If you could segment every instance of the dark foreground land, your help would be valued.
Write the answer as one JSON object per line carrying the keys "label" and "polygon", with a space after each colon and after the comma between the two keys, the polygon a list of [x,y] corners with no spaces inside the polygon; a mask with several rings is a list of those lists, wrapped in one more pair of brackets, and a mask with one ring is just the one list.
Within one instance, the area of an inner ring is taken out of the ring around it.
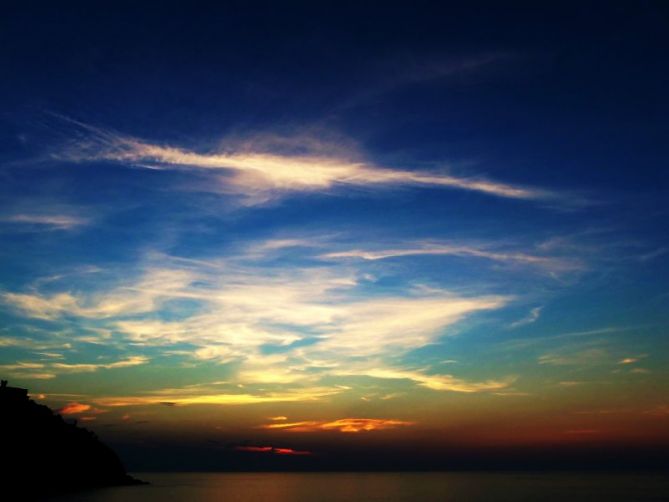
{"label": "dark foreground land", "polygon": [[127,474],[117,455],[91,432],[74,424],[67,423],[47,406],[40,405],[29,399],[25,389],[9,387],[4,380],[0,389],[0,425],[2,432],[2,454],[0,460],[2,491],[6,494],[14,494],[14,500],[24,500],[54,494],[101,487],[143,484]]}

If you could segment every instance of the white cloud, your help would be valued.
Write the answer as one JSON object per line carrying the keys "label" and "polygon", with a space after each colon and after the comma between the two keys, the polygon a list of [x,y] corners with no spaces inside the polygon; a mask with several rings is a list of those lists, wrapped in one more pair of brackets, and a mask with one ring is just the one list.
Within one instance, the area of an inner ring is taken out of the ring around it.
{"label": "white cloud", "polygon": [[52,370],[63,373],[86,373],[95,372],[101,369],[109,369],[122,368],[136,366],[148,363],[149,359],[143,356],[133,356],[125,359],[110,363],[78,363],[74,364],[64,363],[53,363],[49,365]]}
{"label": "white cloud", "polygon": [[361,301],[354,304],[344,305],[336,319],[337,323],[334,330],[325,334],[326,338],[318,347],[325,349],[336,349],[339,353],[360,356],[374,355],[380,352],[405,351],[427,345],[440,336],[445,328],[478,311],[498,309],[508,302],[508,298],[487,296],[474,298],[461,298],[444,291],[439,291],[423,297],[385,298]]}
{"label": "white cloud", "polygon": [[8,364],[0,365],[0,368],[7,371],[24,370],[44,369],[45,365],[41,363],[23,362],[19,361],[19,362],[12,364]]}
{"label": "white cloud", "polygon": [[60,293],[49,296],[37,294],[9,293],[3,293],[0,297],[3,303],[11,306],[20,312],[30,317],[49,320],[57,318],[67,312],[78,311],[77,299],[68,293]]}
{"label": "white cloud", "polygon": [[[232,258],[217,261],[217,268],[195,261],[186,262],[158,257],[162,262],[148,267],[136,281],[84,295],[66,292],[43,295],[39,293],[3,293],[2,300],[26,316],[54,320],[67,316],[79,317],[84,326],[89,319],[104,327],[100,342],[105,344],[111,332],[137,347],[169,347],[175,344],[186,344],[192,348],[188,352],[194,361],[235,362],[238,368],[235,381],[244,384],[312,384],[322,376],[335,373],[352,361],[364,356],[377,361],[377,368],[390,370],[382,361],[434,342],[456,323],[478,312],[499,309],[510,301],[509,297],[485,295],[464,296],[442,289],[409,289],[402,294],[361,295],[356,272],[345,267],[279,268],[271,269],[242,266]],[[417,372],[410,380],[434,390],[480,391],[498,387],[493,383],[470,383],[450,377],[421,377]],[[89,364],[50,363],[50,373],[77,373],[142,364],[148,359],[139,356],[113,363]],[[169,301],[188,300],[198,306],[177,319],[161,320],[156,316]],[[277,354],[267,353],[262,349],[268,347],[282,348]]]}
{"label": "white cloud", "polygon": [[[343,149],[337,155],[332,148],[311,149],[310,137],[303,140],[307,152],[271,151],[263,141],[252,141],[240,146],[231,144],[216,151],[203,153],[176,146],[156,144],[93,127],[68,119],[72,123],[84,129],[90,135],[86,141],[74,144],[55,157],[76,161],[110,161],[148,169],[189,170],[218,175],[219,191],[242,194],[258,201],[267,200],[271,193],[324,191],[347,186],[372,187],[395,186],[422,186],[450,188],[476,192],[503,198],[531,200],[555,199],[555,194],[544,190],[490,180],[482,177],[469,177],[457,176],[445,171],[418,171],[380,166],[361,158],[360,152]],[[208,190],[212,190],[212,183],[207,183]],[[292,143],[300,143],[298,138]]]}
{"label": "white cloud", "polygon": [[45,295],[38,293],[2,293],[0,298],[2,302],[31,317],[49,320],[56,319],[66,314],[88,318],[105,318],[122,315],[138,314],[155,311],[165,299],[180,297],[188,298],[187,288],[190,281],[194,280],[194,276],[186,270],[168,269],[154,269],[148,271],[139,282],[121,286],[110,292],[88,298],[82,298],[67,292]]}
{"label": "white cloud", "polygon": [[6,372],[13,377],[27,379],[50,379],[54,378],[60,374],[69,373],[90,373],[95,372],[101,369],[111,369],[122,368],[140,365],[148,363],[149,359],[142,356],[133,356],[125,359],[109,363],[78,363],[40,362],[20,361],[13,364],[8,364],[0,365],[0,371]]}
{"label": "white cloud", "polygon": [[[456,324],[480,312],[499,310],[514,299],[509,296],[474,293],[464,294],[437,287],[420,287],[406,281],[403,288],[384,289],[361,279],[365,275],[350,264],[335,260],[325,265],[297,266],[266,266],[261,258],[298,246],[304,247],[307,253],[321,253],[328,241],[293,237],[272,239],[240,247],[240,255],[230,254],[224,258],[184,259],[153,253],[147,255],[144,271],[132,280],[124,280],[112,286],[100,280],[97,290],[53,292],[55,283],[48,283],[50,293],[45,294],[36,289],[24,293],[6,292],[0,295],[1,302],[27,317],[56,321],[66,318],[76,318],[76,324],[87,333],[85,340],[102,344],[125,343],[148,355],[163,354],[181,358],[183,364],[230,363],[231,378],[236,384],[279,386],[290,389],[301,385],[318,386],[322,378],[349,375],[372,376],[380,380],[402,379],[432,390],[463,392],[484,392],[502,389],[510,384],[508,378],[472,381],[451,375],[437,375],[433,369],[409,370],[401,366],[402,357],[411,351],[432,344],[450,333]],[[51,374],[88,372],[147,363],[147,357],[137,356],[114,363],[86,363],[50,362],[47,369]],[[173,310],[175,302],[185,302],[186,307]],[[68,340],[81,340],[81,333],[74,334]],[[361,358],[374,363],[364,366],[359,365]],[[172,313],[168,318],[161,314],[167,311]]]}
{"label": "white cloud", "polygon": [[536,307],[531,309],[527,316],[523,317],[523,318],[513,322],[509,326],[511,329],[516,328],[524,326],[536,322],[539,318],[541,314],[543,307]]}
{"label": "white cloud", "polygon": [[374,368],[366,370],[354,371],[352,375],[362,375],[380,379],[396,379],[409,380],[417,383],[420,385],[433,390],[469,393],[500,390],[508,387],[515,381],[515,377],[508,377],[498,380],[488,380],[479,382],[456,378],[451,375],[430,375],[420,371],[412,370],[384,369],[380,368]]}
{"label": "white cloud", "polygon": [[360,259],[370,261],[384,260],[392,258],[418,256],[454,256],[485,259],[497,262],[515,264],[541,268],[553,273],[575,271],[583,268],[583,264],[579,260],[559,257],[537,255],[523,252],[494,250],[488,247],[457,243],[433,243],[417,243],[406,247],[375,250],[355,250],[338,251],[322,254],[320,258],[329,259]]}

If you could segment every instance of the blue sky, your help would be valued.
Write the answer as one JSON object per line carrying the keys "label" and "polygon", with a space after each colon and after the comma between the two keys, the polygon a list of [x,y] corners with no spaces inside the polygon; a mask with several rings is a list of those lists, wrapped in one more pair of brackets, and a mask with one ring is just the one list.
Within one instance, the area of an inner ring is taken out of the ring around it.
{"label": "blue sky", "polygon": [[[647,422],[651,434],[666,420],[668,267],[666,143],[667,11],[661,3],[599,5],[586,2],[545,7],[484,5],[486,16],[473,7],[395,6],[186,7],[93,9],[89,6],[12,7],[3,24],[0,136],[0,368],[2,374],[42,395],[54,407],[83,403],[71,413],[94,422],[122,422],[135,413],[167,425],[174,410],[158,404],[236,406],[230,423],[262,426],[271,405],[280,418],[292,406],[286,429],[323,430],[353,414],[374,429],[423,427],[478,420],[480,409],[573,410],[572,422],[554,421],[541,434],[583,431],[616,438]],[[619,421],[583,426],[584,415],[612,409],[633,414]]]}

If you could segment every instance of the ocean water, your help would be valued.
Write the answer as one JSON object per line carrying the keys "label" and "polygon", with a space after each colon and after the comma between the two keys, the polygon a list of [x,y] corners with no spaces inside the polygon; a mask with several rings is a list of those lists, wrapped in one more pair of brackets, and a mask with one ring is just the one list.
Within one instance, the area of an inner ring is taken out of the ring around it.
{"label": "ocean water", "polygon": [[121,502],[185,501],[190,502],[224,501],[229,502],[324,502],[345,501],[349,502],[368,501],[372,502],[493,501],[669,501],[669,475],[658,473],[582,473],[314,473],[132,473],[138,478],[149,481],[151,485],[103,489],[49,499],[55,501]]}

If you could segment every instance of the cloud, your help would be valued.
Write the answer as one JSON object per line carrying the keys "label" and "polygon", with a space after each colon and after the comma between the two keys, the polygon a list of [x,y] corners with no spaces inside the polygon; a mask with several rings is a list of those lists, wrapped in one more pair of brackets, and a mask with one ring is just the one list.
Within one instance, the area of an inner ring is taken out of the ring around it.
{"label": "cloud", "polygon": [[507,303],[508,299],[500,296],[490,296],[470,298],[462,298],[444,291],[436,291],[426,296],[372,299],[343,305],[335,318],[338,323],[335,329],[327,333],[325,339],[315,348],[336,349],[338,353],[360,356],[368,356],[384,352],[408,350],[428,345],[441,335],[443,329],[478,311],[496,309]]}
{"label": "cloud", "polygon": [[141,281],[126,286],[122,285],[114,291],[96,298],[91,298],[84,301],[68,292],[63,292],[47,295],[36,293],[4,293],[0,295],[0,301],[29,316],[40,319],[51,320],[70,315],[87,318],[103,318],[121,315],[139,314],[156,310],[164,299],[178,297],[180,291],[184,291],[193,277],[190,273],[184,270],[166,269],[153,269],[144,275]]}
{"label": "cloud", "polygon": [[65,312],[72,311],[77,309],[76,300],[70,293],[60,293],[49,296],[44,296],[36,294],[8,293],[4,293],[0,296],[2,302],[31,317],[48,320],[57,318]]}
{"label": "cloud", "polygon": [[146,406],[161,404],[168,402],[175,406],[182,405],[242,405],[267,403],[313,401],[339,393],[339,389],[333,388],[320,387],[316,388],[304,388],[281,392],[268,392],[251,394],[247,393],[241,393],[235,394],[231,393],[203,394],[192,392],[188,394],[177,394],[168,398],[166,393],[149,393],[139,396],[114,396],[95,398],[96,404],[111,407]]}
{"label": "cloud", "polygon": [[508,377],[502,380],[490,380],[479,382],[474,382],[456,378],[450,375],[428,375],[423,372],[391,369],[379,369],[355,371],[349,374],[362,375],[380,379],[388,379],[409,380],[417,383],[422,386],[433,390],[469,393],[492,391],[503,389],[508,387],[515,381],[515,377]]}
{"label": "cloud", "polygon": [[46,380],[55,378],[57,374],[47,371],[44,363],[26,362],[20,361],[13,364],[6,364],[0,365],[0,370],[7,373],[9,375],[18,378],[36,380]]}
{"label": "cloud", "polygon": [[[233,383],[273,389],[273,395],[255,388],[242,393],[214,389],[111,398],[115,403],[152,404],[166,401],[181,404],[210,403],[229,404],[301,400],[315,397],[302,388],[318,388],[322,379],[329,377],[341,378],[354,373],[386,380],[405,379],[419,386],[438,391],[481,392],[500,389],[510,385],[507,378],[471,382],[452,375],[436,375],[427,368],[409,371],[398,367],[398,359],[411,351],[433,343],[449,333],[449,328],[476,313],[504,308],[513,298],[508,296],[463,294],[437,288],[419,288],[408,284],[405,288],[370,292],[360,273],[348,265],[267,267],[253,259],[249,264],[243,255],[211,260],[184,260],[153,254],[136,278],[110,286],[106,283],[98,290],[75,293],[66,291],[44,294],[34,290],[27,293],[5,292],[1,297],[4,303],[26,316],[41,319],[74,321],[82,329],[90,327],[86,340],[97,343],[127,343],[147,354],[151,351],[181,359],[182,363],[192,365],[216,363],[229,365]],[[149,357],[137,355],[115,362],[85,362],[49,361],[47,369],[50,374],[82,373],[147,364]],[[163,316],[175,303],[187,301],[189,306],[177,315]],[[296,239],[279,244],[255,245],[255,249],[278,249],[302,240]],[[361,357],[370,361],[366,366],[360,366]]]}
{"label": "cloud", "polygon": [[60,415],[66,415],[77,414],[85,412],[91,409],[91,406],[87,404],[83,404],[78,402],[71,402],[66,405],[57,411]]}
{"label": "cloud", "polygon": [[[507,340],[499,343],[497,346],[503,350],[509,350],[513,351],[551,344],[558,340],[567,340],[570,344],[575,343],[581,346],[587,346],[599,343],[596,339],[593,341],[586,340],[598,337],[602,335],[621,333],[639,329],[640,326],[611,326],[602,328],[579,331],[575,331],[546,335],[537,334],[529,339],[528,337]],[[571,350],[567,348],[555,352],[542,355],[546,361],[554,357],[559,357],[564,356]],[[577,349],[570,349],[576,351]]]}
{"label": "cloud", "polygon": [[149,359],[142,356],[133,356],[126,359],[111,363],[83,364],[80,363],[74,364],[55,362],[18,362],[14,364],[10,364],[0,365],[0,370],[3,370],[18,378],[31,379],[52,379],[60,374],[79,373],[88,373],[95,372],[101,369],[111,369],[135,366],[147,363]]}
{"label": "cloud", "polygon": [[638,257],[638,260],[642,262],[650,261],[669,253],[669,248],[663,247],[651,251],[644,254]]}
{"label": "cloud", "polygon": [[393,53],[391,58],[377,62],[373,66],[375,78],[369,80],[352,95],[337,106],[342,109],[354,108],[371,100],[378,101],[379,96],[396,91],[405,87],[437,80],[450,80],[466,78],[475,75],[479,76],[490,71],[502,64],[506,65],[520,57],[517,53],[497,51],[493,52],[486,51],[481,53],[455,56],[451,54],[424,54],[419,57],[414,54],[399,54]]}
{"label": "cloud", "polygon": [[[91,126],[69,119],[64,119],[86,131],[89,136],[86,140],[75,143],[55,157],[72,161],[107,161],[149,169],[194,171],[216,175],[220,191],[242,194],[261,201],[269,197],[269,193],[309,192],[330,190],[339,187],[369,187],[416,186],[439,187],[471,191],[502,198],[529,200],[547,200],[556,198],[555,194],[544,190],[490,180],[482,177],[460,177],[444,171],[418,171],[380,166],[366,160],[356,151],[345,151],[335,154],[332,148],[311,151],[309,137],[302,142],[307,148],[307,152],[268,151],[262,141],[248,142],[237,149],[233,143],[213,152],[198,152],[177,146],[156,144]],[[208,183],[208,189],[212,190],[212,183]],[[300,143],[299,137],[292,143]]]}
{"label": "cloud", "polygon": [[584,382],[580,381],[559,381],[557,385],[561,387],[574,387],[578,386],[583,385]]}
{"label": "cloud", "polygon": [[536,322],[539,318],[541,314],[543,307],[536,307],[531,309],[527,316],[514,322],[509,325],[510,328],[516,328],[524,326]]}
{"label": "cloud", "polygon": [[370,261],[383,260],[393,258],[417,256],[452,256],[476,258],[489,260],[497,262],[515,264],[543,268],[552,272],[564,272],[582,269],[583,265],[579,260],[556,257],[535,255],[521,252],[506,252],[469,245],[445,243],[418,243],[412,246],[400,248],[375,250],[352,250],[331,252],[320,255],[321,259],[360,259]]}
{"label": "cloud", "polygon": [[626,365],[631,364],[637,363],[638,362],[642,359],[648,356],[646,355],[648,354],[642,354],[631,357],[626,357],[618,361],[618,364]]}
{"label": "cloud", "polygon": [[149,359],[143,356],[133,356],[126,359],[111,363],[93,364],[84,364],[52,363],[49,367],[58,372],[65,373],[86,373],[95,372],[101,369],[112,369],[136,366],[148,363]]}
{"label": "cloud", "polygon": [[581,351],[566,351],[555,353],[549,353],[539,356],[538,363],[544,365],[560,366],[579,365],[586,365],[597,364],[606,361],[609,357],[609,352],[603,349],[594,348]]}
{"label": "cloud", "polygon": [[45,367],[45,365],[41,363],[23,362],[18,362],[14,364],[5,364],[0,366],[4,370],[12,371],[13,370],[21,370],[26,369],[30,370],[35,369],[41,369]]}
{"label": "cloud", "polygon": [[16,375],[19,377],[25,379],[46,380],[54,379],[57,375],[53,373],[43,372],[23,372]]}
{"label": "cloud", "polygon": [[62,359],[65,357],[64,355],[59,353],[45,352],[38,352],[37,354],[46,358],[53,359]]}
{"label": "cloud", "polygon": [[432,342],[442,329],[475,312],[500,308],[510,300],[506,296],[460,297],[448,291],[435,289],[403,296],[359,297],[355,292],[359,284],[353,273],[339,274],[331,270],[315,268],[268,271],[261,274],[256,271],[227,267],[217,276],[208,271],[151,268],[134,284],[123,285],[106,293],[96,294],[91,297],[76,297],[69,293],[58,293],[53,295],[6,293],[2,295],[3,301],[29,316],[44,319],[54,319],[65,316],[100,319],[115,318],[159,311],[167,300],[186,299],[198,302],[201,307],[197,314],[175,321],[144,319],[113,320],[114,328],[132,341],[153,344],[188,342],[200,345],[195,354],[199,359],[223,359],[240,355],[239,349],[254,348],[267,344],[287,346],[316,333],[321,348],[355,353],[361,355],[394,348],[410,349]]}
{"label": "cloud", "polygon": [[414,422],[391,419],[351,418],[346,418],[333,421],[306,421],[287,423],[273,423],[262,425],[261,428],[271,430],[286,430],[294,432],[337,431],[344,433],[351,433],[366,432],[398,428],[414,425]]}
{"label": "cloud", "polygon": [[79,216],[68,215],[63,214],[22,213],[0,217],[0,222],[37,226],[49,230],[70,230],[90,224],[90,219]]}
{"label": "cloud", "polygon": [[307,456],[312,454],[312,452],[305,450],[295,450],[291,448],[279,448],[271,446],[256,446],[245,445],[241,446],[236,446],[234,450],[242,452],[259,453],[268,453],[278,455],[303,456]]}

